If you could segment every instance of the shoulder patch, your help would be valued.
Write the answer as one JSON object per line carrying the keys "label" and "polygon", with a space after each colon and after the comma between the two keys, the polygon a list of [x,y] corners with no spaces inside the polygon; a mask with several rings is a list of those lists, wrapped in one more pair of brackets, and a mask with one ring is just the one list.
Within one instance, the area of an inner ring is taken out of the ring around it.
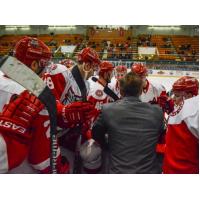
{"label": "shoulder patch", "polygon": [[101,90],[96,90],[95,94],[99,97],[102,97],[103,95],[103,91]]}

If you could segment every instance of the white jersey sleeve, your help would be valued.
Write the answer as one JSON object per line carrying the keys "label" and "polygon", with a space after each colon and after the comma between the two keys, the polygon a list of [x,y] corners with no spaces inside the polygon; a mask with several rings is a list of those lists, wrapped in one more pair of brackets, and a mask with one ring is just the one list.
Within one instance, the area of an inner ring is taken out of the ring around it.
{"label": "white jersey sleeve", "polygon": [[[197,138],[199,138],[199,105],[198,107],[199,101],[199,96],[198,96],[191,98],[184,101],[183,107],[179,113],[177,110],[177,115],[174,116],[176,117],[170,117],[168,123],[171,124],[180,124],[183,120],[186,124],[191,133]],[[174,113],[176,113],[175,111]]]}
{"label": "white jersey sleeve", "polygon": [[8,78],[4,76],[0,76],[0,112],[2,112],[2,110],[5,104],[9,103],[10,99],[13,94],[19,94],[25,90],[26,89],[19,84]]}
{"label": "white jersey sleeve", "polygon": [[141,101],[144,102],[157,102],[157,98],[159,97],[162,92],[166,91],[165,87],[161,84],[156,83],[152,83],[148,82],[149,85],[148,86],[147,90],[142,92],[142,95],[140,97]]}

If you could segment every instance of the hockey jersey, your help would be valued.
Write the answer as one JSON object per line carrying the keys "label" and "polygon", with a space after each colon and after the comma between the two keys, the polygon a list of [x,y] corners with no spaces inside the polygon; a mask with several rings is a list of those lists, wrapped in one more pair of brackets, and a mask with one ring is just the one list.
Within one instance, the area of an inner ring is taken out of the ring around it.
{"label": "hockey jersey", "polygon": [[108,84],[109,86],[113,91],[119,98],[121,97],[120,92],[119,81],[114,77],[112,77],[111,82]]}
{"label": "hockey jersey", "polygon": [[[43,109],[38,116],[34,121],[32,125],[32,130],[30,134],[32,135],[31,141],[29,141],[29,144],[23,144],[16,140],[11,137],[13,136],[0,133],[0,173],[6,173],[12,170],[12,173],[15,173],[15,168],[18,172],[29,173],[32,171],[26,166],[25,168],[29,170],[24,172],[24,162],[31,164],[34,169],[42,172],[49,173],[50,161],[50,123],[48,113],[46,109]],[[9,103],[11,96],[14,94],[20,95],[19,94],[26,89],[22,87],[22,86],[15,82],[10,79],[0,75],[0,108],[1,112],[5,104]],[[58,148],[57,154],[57,158],[60,159],[60,149]]]}
{"label": "hockey jersey", "polygon": [[166,91],[164,87],[165,86],[160,85],[162,84],[154,83],[150,83],[147,79],[147,85],[145,89],[143,89],[143,91],[140,97],[140,100],[143,102],[156,103],[157,101],[157,97],[159,97],[162,92],[165,91]]}
{"label": "hockey jersey", "polygon": [[[82,99],[81,91],[80,90],[71,72],[71,69],[67,69],[64,65],[58,64],[53,64],[46,68],[46,72],[44,74],[43,78],[46,83],[52,91],[54,94],[57,100],[58,100],[63,104],[65,105],[76,101],[81,101]],[[89,89],[89,84],[87,80],[85,82],[87,93],[88,95]]]}
{"label": "hockey jersey", "polygon": [[2,112],[3,106],[9,102],[12,95],[17,94],[19,94],[25,90],[25,88],[20,85],[12,80],[6,77],[2,74],[1,76],[0,74],[0,112]]}
{"label": "hockey jersey", "polygon": [[[92,77],[88,80],[89,84],[89,93],[87,98],[88,100],[89,101],[94,104],[96,109],[99,110],[101,109],[102,105],[103,104],[111,102],[112,100],[110,99],[113,99],[104,92],[104,88],[101,84],[96,81],[96,82],[92,80]],[[95,76],[95,78],[98,78],[98,76]]]}
{"label": "hockey jersey", "polygon": [[199,173],[199,95],[190,99],[185,100],[180,106],[176,108],[172,114],[171,112],[168,122],[166,137],[166,147],[163,168],[163,173],[184,174],[188,174]]}

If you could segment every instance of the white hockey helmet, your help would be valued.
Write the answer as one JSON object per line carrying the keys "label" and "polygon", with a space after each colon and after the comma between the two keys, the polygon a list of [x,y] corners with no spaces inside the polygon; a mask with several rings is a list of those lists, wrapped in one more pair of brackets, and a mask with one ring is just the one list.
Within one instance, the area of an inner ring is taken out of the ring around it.
{"label": "white hockey helmet", "polygon": [[102,151],[100,146],[92,139],[88,140],[84,143],[81,145],[80,150],[80,155],[82,159],[83,163],[84,170],[88,173],[96,173],[100,170],[102,163],[102,158],[101,153]]}

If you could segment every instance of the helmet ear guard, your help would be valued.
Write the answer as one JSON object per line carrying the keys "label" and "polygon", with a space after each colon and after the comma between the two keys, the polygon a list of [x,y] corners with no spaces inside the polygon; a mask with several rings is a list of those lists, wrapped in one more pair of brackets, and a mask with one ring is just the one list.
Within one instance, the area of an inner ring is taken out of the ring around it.
{"label": "helmet ear guard", "polygon": [[86,69],[86,68],[88,64],[86,63],[87,64],[83,65],[83,71],[87,73],[89,73],[92,69],[92,68],[91,66],[89,70]]}

